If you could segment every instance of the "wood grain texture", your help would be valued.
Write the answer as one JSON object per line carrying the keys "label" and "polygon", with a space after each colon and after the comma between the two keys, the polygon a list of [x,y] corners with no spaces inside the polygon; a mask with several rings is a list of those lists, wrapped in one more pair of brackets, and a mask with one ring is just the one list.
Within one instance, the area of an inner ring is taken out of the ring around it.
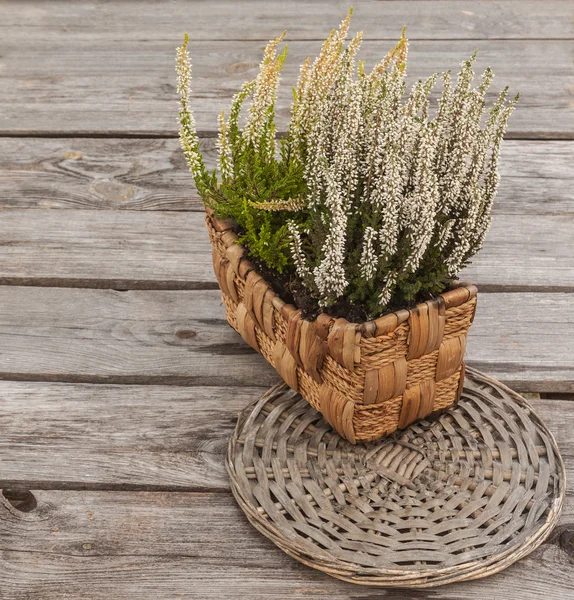
{"label": "wood grain texture", "polygon": [[[72,5],[62,0],[50,2],[50,7],[36,1],[19,1],[3,2],[3,17],[0,29],[1,38],[17,39],[25,28],[33,27],[34,39],[40,41],[59,39],[102,41],[127,40],[131,41],[171,39],[187,27],[197,40],[242,40],[267,41],[276,30],[287,29],[292,40],[322,39],[344,17],[350,5],[347,0],[305,2],[301,0],[293,1],[267,0],[263,3],[251,0],[238,3],[231,0],[204,3],[179,0],[168,2],[159,11],[154,0],[131,2],[102,2],[88,1]],[[410,39],[477,39],[574,38],[574,25],[572,21],[572,7],[567,0],[531,0],[492,2],[481,0],[440,0],[432,2],[417,0],[377,2],[358,0],[353,3],[355,9],[353,28],[365,30],[366,39],[395,39],[398,28],[406,24]]]}
{"label": "wood grain texture", "polygon": [[[265,392],[266,388],[245,387],[233,388],[228,387],[126,386],[2,381],[0,387],[2,437],[0,441],[0,488],[183,491],[229,491],[229,483],[224,464],[228,441],[240,411]],[[574,440],[571,435],[574,424],[574,403],[566,400],[538,400],[530,402],[555,436],[568,469],[569,483],[574,479]]]}
{"label": "wood grain texture", "polygon": [[499,293],[493,294],[482,294],[479,299],[475,322],[470,332],[467,354],[470,366],[486,371],[491,376],[506,382],[516,390],[527,392],[551,391],[556,392],[569,392],[574,386],[574,372],[572,358],[574,354],[574,321],[570,319],[573,295],[566,293]]}
{"label": "wood grain texture", "polygon": [[485,291],[574,291],[574,214],[554,215],[533,215],[529,214],[517,215],[496,214],[482,250],[472,260],[472,264],[460,273],[461,279],[475,283]]}
{"label": "wood grain texture", "polygon": [[[175,47],[181,41],[181,34],[164,41],[149,40],[144,43],[112,40],[96,43],[88,39],[69,40],[64,35],[44,43],[42,52],[37,44],[24,45],[18,40],[3,39],[1,45],[3,85],[0,92],[0,135],[27,135],[38,133],[45,135],[148,135],[175,136],[177,129],[177,105],[173,64]],[[513,93],[520,91],[522,98],[508,128],[510,136],[542,138],[555,137],[574,138],[574,106],[572,102],[574,46],[567,40],[459,40],[423,41],[412,42],[409,54],[409,84],[436,71],[457,68],[460,62],[478,49],[477,72],[490,65],[496,74],[494,91],[488,93],[491,101],[500,87],[508,83]],[[194,63],[193,106],[199,132],[214,132],[217,128],[216,114],[229,108],[231,98],[243,82],[256,76],[261,58],[262,42],[195,41],[191,47]],[[291,88],[306,57],[316,55],[320,46],[319,42],[291,41],[277,106],[277,123],[279,130],[284,130],[290,114]],[[361,54],[369,68],[388,51],[389,42],[365,41]],[[398,37],[403,21],[396,28]]]}
{"label": "wood grain texture", "polygon": [[187,289],[217,287],[212,266],[211,251],[202,212],[153,212],[101,211],[9,210],[2,212],[0,223],[0,283],[16,283],[42,285],[67,285],[79,287]]}
{"label": "wood grain texture", "polygon": [[[0,145],[0,210],[5,208],[158,210],[203,211],[203,204],[195,191],[177,139],[5,138]],[[571,191],[574,181],[574,174],[570,166],[574,163],[574,143],[567,141],[508,140],[504,142],[500,167],[502,181],[494,208],[494,214],[538,215],[569,215],[574,213],[574,196]],[[201,142],[206,164],[210,169],[216,167],[217,155],[214,138],[204,138]]]}
{"label": "wood grain texture", "polygon": [[439,590],[421,591],[371,589],[342,582],[300,564],[275,547],[250,526],[229,494],[187,493],[34,491],[38,507],[30,513],[17,512],[5,500],[0,503],[1,552],[0,589],[12,600],[79,598],[83,600],[183,598],[228,598],[263,599],[306,598],[373,600],[384,597],[405,600],[439,598],[443,600],[502,597],[511,600],[534,600],[541,597],[571,599],[574,566],[559,534],[571,527],[574,517],[574,502],[568,497],[559,528],[553,537],[532,554],[502,573],[479,581],[447,586]]}
{"label": "wood grain texture", "polygon": [[[202,212],[79,210],[40,210],[14,209],[0,212],[0,284],[130,289],[213,289],[218,286],[212,269],[211,250]],[[488,291],[574,291],[574,214],[565,212],[561,214],[503,214],[496,214],[484,247],[469,268],[461,273],[461,279],[473,282]]]}
{"label": "wood grain texture", "polygon": [[229,490],[224,461],[228,439],[234,428],[238,413],[248,404],[263,394],[266,388],[242,387],[196,387],[70,384],[2,381],[0,385],[0,424],[2,435],[0,442],[0,487],[72,489],[176,490],[185,491]]}
{"label": "wood grain texture", "polygon": [[[203,206],[193,186],[193,178],[189,172],[177,139],[111,139],[5,138],[0,145],[0,208],[34,208],[110,209],[196,211],[203,210]],[[212,169],[217,159],[213,139],[202,141],[202,148],[206,156],[206,161]]]}
{"label": "wood grain texture", "polygon": [[[128,291],[0,286],[0,377],[6,379],[81,382],[188,385],[271,386],[279,378],[273,368],[250,348],[226,323],[219,291]],[[574,392],[574,370],[571,365],[574,354],[574,322],[564,317],[571,312],[572,295],[567,293],[491,293],[480,295],[475,323],[470,331],[467,354],[469,364],[521,391],[544,392]]]}
{"label": "wood grain texture", "polygon": [[147,292],[20,287],[0,287],[0,377],[62,381],[171,384],[190,385],[272,385],[279,379],[274,369],[258,357],[226,323],[219,291],[174,292]]}

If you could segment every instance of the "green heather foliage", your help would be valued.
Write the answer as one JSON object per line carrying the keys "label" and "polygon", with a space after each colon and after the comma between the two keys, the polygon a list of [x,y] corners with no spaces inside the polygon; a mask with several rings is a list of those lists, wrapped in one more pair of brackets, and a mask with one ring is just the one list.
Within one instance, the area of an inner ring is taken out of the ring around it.
{"label": "green heather foliage", "polygon": [[[355,59],[361,44],[362,32],[346,43],[352,10],[337,31],[332,31],[315,60],[304,62],[294,94],[289,132],[276,143],[275,108],[280,73],[288,50],[276,51],[285,34],[267,44],[258,75],[235,95],[227,120],[223,113],[219,119],[219,166],[209,173],[203,163],[190,104],[191,65],[187,49],[187,37],[178,52],[177,65],[182,147],[201,196],[219,217],[232,219],[250,256],[272,273],[308,314],[321,308],[335,315],[356,318],[374,318],[389,310],[409,305],[444,290],[482,245],[491,221],[491,209],[499,182],[498,165],[501,143],[509,117],[519,96],[509,101],[506,87],[487,112],[485,97],[494,74],[486,68],[477,87],[473,87],[475,54],[463,63],[454,83],[449,72],[417,81],[408,92],[405,82],[408,43],[403,34],[398,44],[369,72]],[[439,80],[443,87],[436,107],[431,108],[430,94]],[[242,128],[239,121],[246,101],[250,103]]]}
{"label": "green heather foliage", "polygon": [[[278,154],[275,140],[274,107],[279,75],[288,48],[279,56],[275,56],[275,48],[283,36],[270,43],[265,52],[260,74],[256,80],[246,83],[233,99],[229,119],[223,114],[219,117],[220,129],[218,144],[220,155],[218,180],[217,171],[207,172],[199,148],[192,112],[189,105],[191,72],[187,49],[188,39],[186,35],[183,46],[178,51],[177,69],[179,77],[181,140],[183,149],[198,190],[205,202],[220,218],[229,218],[239,226],[241,242],[248,248],[250,255],[272,270],[282,274],[291,262],[290,245],[291,240],[285,215],[286,210],[297,221],[304,221],[295,214],[302,204],[294,202],[293,198],[304,198],[306,190],[302,164],[291,159],[289,145],[282,138]],[[240,131],[239,120],[244,101],[251,96],[260,101],[252,108],[247,125]]]}

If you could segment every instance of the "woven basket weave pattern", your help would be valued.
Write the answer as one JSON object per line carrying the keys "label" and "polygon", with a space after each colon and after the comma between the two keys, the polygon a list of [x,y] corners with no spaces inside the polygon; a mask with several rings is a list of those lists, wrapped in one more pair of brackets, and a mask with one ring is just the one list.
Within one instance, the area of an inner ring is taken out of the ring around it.
{"label": "woven basket weave pattern", "polygon": [[247,259],[229,222],[219,220],[208,213],[206,221],[213,249],[213,267],[221,289],[228,323],[276,369],[286,383],[301,394],[345,438],[353,443],[377,439],[454,404],[460,395],[464,378],[464,355],[467,333],[473,319],[476,305],[476,287],[464,285],[444,293],[439,297],[409,310],[402,310],[369,322],[356,324],[322,314],[313,322],[303,319],[298,309],[282,301]]}

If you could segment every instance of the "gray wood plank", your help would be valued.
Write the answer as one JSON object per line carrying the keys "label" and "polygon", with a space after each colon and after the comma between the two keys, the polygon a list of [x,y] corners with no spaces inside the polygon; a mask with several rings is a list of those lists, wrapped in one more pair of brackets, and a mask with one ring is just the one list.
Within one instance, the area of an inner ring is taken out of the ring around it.
{"label": "gray wood plank", "polygon": [[39,506],[31,512],[21,514],[5,501],[0,502],[1,554],[0,587],[11,600],[80,598],[84,600],[182,598],[306,599],[310,597],[335,600],[389,598],[407,600],[438,598],[444,600],[484,598],[504,598],[510,600],[534,600],[543,597],[573,599],[572,584],[574,565],[560,534],[571,535],[574,503],[569,495],[561,522],[553,537],[533,553],[503,572],[481,580],[424,591],[395,590],[358,586],[339,581],[303,565],[290,558],[250,526],[228,494],[157,493],[142,492],[33,491]]}
{"label": "gray wood plank", "polygon": [[[203,206],[193,187],[193,180],[187,168],[177,139],[121,139],[3,138],[0,147],[0,208],[42,208],[161,210],[202,210]],[[209,138],[203,142],[207,162],[214,166],[217,159],[214,149],[215,140]]]}
{"label": "gray wood plank", "polygon": [[[269,386],[278,380],[275,371],[259,356],[226,324],[218,291],[130,291],[0,286],[0,378],[9,379],[74,382],[145,383],[178,385]],[[567,293],[486,293],[480,295],[476,320],[470,335],[467,358],[469,363],[521,391],[536,392],[574,392],[574,321],[570,318],[572,295]]]}
{"label": "gray wood plank", "polygon": [[273,368],[258,357],[226,323],[219,291],[178,291],[146,292],[0,286],[0,378],[35,379],[78,382],[144,383],[191,385],[271,385],[279,379]]}
{"label": "gray wood plank", "polygon": [[[0,221],[0,284],[133,289],[183,289],[214,288],[218,285],[212,272],[211,250],[202,212],[81,210],[39,210],[16,209],[2,211]],[[570,212],[551,214],[536,214],[543,209],[543,201],[537,207],[533,199],[533,214],[528,211],[496,214],[484,247],[461,277],[477,284],[487,291],[574,291],[574,215]]]}
{"label": "gray wood plank", "polygon": [[78,286],[82,287],[188,289],[217,287],[212,268],[211,249],[204,222],[204,214],[197,212],[168,212],[88,211],[80,210],[58,211],[48,209],[39,211],[17,210],[3,210],[0,222],[0,283]]}
{"label": "gray wood plank", "polygon": [[[5,138],[0,145],[0,208],[56,208],[146,210],[204,210],[201,201],[196,193],[176,139]],[[496,214],[565,215],[574,213],[574,196],[571,191],[574,181],[574,143],[567,141],[506,140],[500,166],[502,179],[494,210]],[[202,139],[202,147],[208,168],[215,167],[217,159],[214,138]]]}
{"label": "gray wood plank", "polygon": [[38,489],[95,489],[207,491],[229,489],[224,463],[228,439],[234,429],[237,415],[244,407],[264,393],[267,388],[243,387],[201,387],[70,384],[2,381],[0,385],[0,426],[2,430],[0,441],[0,488],[17,486]]}
{"label": "gray wood plank", "polygon": [[[70,40],[64,35],[40,44],[23,44],[21,40],[1,40],[3,86],[0,92],[0,135],[27,135],[38,133],[45,135],[151,135],[174,136],[177,129],[177,107],[174,70],[174,49],[181,39],[179,34],[166,41],[149,40],[144,43],[110,40],[97,43],[89,39]],[[439,70],[454,69],[477,48],[479,52],[477,71],[490,64],[497,75],[495,90],[508,83],[514,92],[520,91],[523,96],[510,125],[509,136],[574,138],[574,108],[570,100],[574,77],[571,66],[574,55],[574,47],[569,40],[506,40],[498,41],[422,40],[411,43],[409,81]],[[228,110],[231,98],[243,82],[255,76],[261,57],[261,42],[195,41],[191,47],[194,63],[194,108],[199,132],[215,132],[217,115],[222,109]],[[317,54],[319,42],[292,41],[289,45],[289,56],[285,66],[283,83],[278,102],[277,121],[279,129],[284,129],[288,120],[292,86],[297,78],[299,66],[307,56]],[[369,67],[388,50],[389,42],[366,41],[361,52]]]}
{"label": "gray wood plank", "polygon": [[[61,39],[99,41],[171,39],[187,26],[196,40],[268,40],[276,30],[288,29],[291,40],[324,39],[331,27],[335,27],[348,10],[349,0],[305,2],[301,0],[285,2],[277,0],[234,2],[230,0],[205,3],[198,1],[172,0],[159,9],[153,0],[102,3],[91,1],[71,4],[61,0],[50,2],[50,7],[33,0],[4,2],[0,37],[12,39],[32,34],[34,41]],[[406,25],[411,39],[475,39],[574,38],[572,7],[568,0],[531,0],[492,2],[485,0],[436,0],[432,2],[416,0],[377,2],[357,0],[353,3],[355,10],[353,27],[365,30],[366,39],[393,39],[401,26]]]}
{"label": "gray wood plank", "polygon": [[484,246],[469,266],[461,274],[461,279],[475,282],[485,291],[574,291],[574,243],[574,220],[571,214],[557,215],[505,215],[497,214],[494,218]]}
{"label": "gray wood plank", "polygon": [[[233,430],[238,413],[248,404],[263,394],[266,388],[244,387],[225,387],[129,386],[0,381],[0,426],[3,432],[0,441],[0,488],[180,491],[225,491],[229,489],[224,463],[228,440]],[[530,402],[555,436],[566,464],[570,482],[574,477],[574,438],[570,435],[574,425],[574,402],[566,400],[536,400]]]}
{"label": "gray wood plank", "polygon": [[558,293],[495,293],[480,295],[476,318],[470,333],[467,357],[470,365],[486,371],[492,376],[504,381],[516,389],[525,392],[568,392],[574,389],[574,321],[572,317],[572,294]]}

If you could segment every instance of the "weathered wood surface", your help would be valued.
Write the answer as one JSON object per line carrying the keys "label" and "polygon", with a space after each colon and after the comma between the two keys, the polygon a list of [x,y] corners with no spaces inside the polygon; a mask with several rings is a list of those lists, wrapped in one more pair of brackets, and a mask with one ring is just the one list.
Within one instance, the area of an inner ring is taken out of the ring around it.
{"label": "weathered wood surface", "polygon": [[[185,162],[177,139],[21,138],[3,138],[0,147],[0,208],[93,209],[170,210],[176,211],[203,210],[202,204],[193,186],[193,180]],[[216,164],[215,140],[209,139],[202,143],[210,169]]]}
{"label": "weathered wood surface", "polygon": [[516,215],[496,214],[484,245],[477,256],[472,259],[472,264],[460,273],[461,279],[475,282],[484,291],[565,291],[574,292],[574,215],[534,215],[530,214]]}
{"label": "weathered wood surface", "polygon": [[[199,201],[178,147],[173,59],[185,29],[191,34],[194,63],[194,103],[209,162],[213,165],[216,118],[242,82],[255,76],[265,40],[288,28],[289,54],[279,105],[279,127],[284,128],[298,64],[312,53],[349,7],[344,1],[188,2],[47,2],[11,0],[0,4],[0,222],[0,284],[0,314],[0,488],[32,489],[38,508],[21,513],[0,495],[0,596],[1,600],[228,598],[442,598],[574,599],[572,557],[574,506],[572,499],[574,402],[552,399],[532,402],[555,435],[569,471],[569,493],[560,527],[541,549],[501,574],[476,582],[419,592],[372,590],[339,582],[292,561],[250,527],[230,496],[223,461],[227,440],[238,411],[279,376],[226,325],[213,278]],[[495,222],[485,249],[465,276],[493,293],[482,293],[469,344],[469,363],[523,391],[574,393],[573,143],[574,135],[574,9],[571,0],[421,0],[372,2],[358,0],[352,30],[365,29],[364,54],[369,65],[391,45],[405,24],[411,41],[409,79],[452,67],[478,47],[478,70],[490,63],[496,72],[495,89],[506,83],[523,95],[508,136],[504,149]]]}
{"label": "weathered wood surface", "polygon": [[[192,289],[217,287],[212,268],[211,249],[202,212],[148,211],[130,211],[40,210],[34,211],[13,209],[1,212],[0,243],[0,284],[135,289]],[[574,291],[574,214],[496,214],[483,249],[461,277],[478,285],[486,291]]]}
{"label": "weathered wood surface", "polygon": [[178,289],[215,288],[217,284],[213,272],[211,250],[202,212],[96,211],[71,210],[67,211],[43,210],[8,210],[1,213],[0,246],[0,283],[118,288],[143,288]]}
{"label": "weathered wood surface", "polygon": [[[203,206],[193,187],[193,182],[176,139],[68,138],[5,138],[0,145],[0,208],[91,209],[202,211]],[[503,145],[501,165],[501,182],[494,208],[495,214],[571,216],[574,211],[574,171],[574,144],[564,141],[506,140]],[[217,157],[214,138],[202,139],[202,147],[208,168],[215,168]]]}
{"label": "weathered wood surface", "polygon": [[219,291],[140,291],[91,290],[0,286],[0,377],[10,379],[37,379],[62,381],[204,385],[273,385],[278,377],[273,368],[253,352],[226,323]]}
{"label": "weathered wood surface", "polygon": [[[177,103],[175,90],[174,51],[182,36],[175,33],[171,40],[146,42],[69,40],[64,36],[49,41],[49,52],[42,52],[38,44],[22,44],[21,39],[1,41],[3,87],[0,91],[0,135],[77,135],[86,134],[139,136],[144,135],[173,136],[177,129]],[[477,71],[491,65],[496,75],[494,91],[507,83],[513,92],[520,92],[522,97],[509,128],[509,136],[538,138],[557,137],[574,139],[574,107],[572,102],[574,45],[568,40],[418,40],[411,44],[409,55],[409,83],[438,71],[458,68],[459,63],[478,49]],[[261,43],[250,41],[195,41],[191,46],[194,62],[194,87],[193,106],[199,132],[214,132],[217,128],[216,116],[224,109],[228,110],[231,98],[243,82],[256,76],[261,58]],[[280,130],[285,129],[292,97],[291,86],[295,83],[300,65],[308,56],[317,54],[320,42],[294,41],[289,43],[289,57],[285,64],[283,82],[277,105],[277,125]],[[362,48],[362,55],[368,67],[378,61],[388,50],[389,42],[365,41]],[[190,36],[194,35],[193,23],[190,18]],[[397,37],[402,26],[401,22],[396,25]],[[325,37],[330,26],[325,24]]]}
{"label": "weathered wood surface", "polygon": [[[533,553],[504,572],[482,580],[450,585],[437,590],[421,591],[372,589],[345,583],[302,565],[287,556],[252,528],[229,495],[205,493],[96,492],[87,491],[33,491],[38,507],[30,513],[19,512],[0,496],[0,545],[3,567],[0,571],[0,590],[11,600],[79,598],[83,600],[183,598],[259,598],[384,599],[415,600],[437,598],[444,600],[484,598],[514,598],[533,600],[545,597],[567,600],[574,598],[572,583],[574,572],[571,550],[561,534],[568,530],[566,525],[558,528],[551,539]],[[562,517],[563,523],[571,523],[574,516],[574,504],[569,497]]]}
{"label": "weathered wood surface", "polygon": [[[0,487],[24,487],[30,489],[103,489],[204,491],[229,489],[224,463],[228,439],[234,428],[238,413],[248,404],[262,395],[267,388],[202,386],[195,387],[69,384],[7,381],[0,384],[0,426],[2,433],[0,440]],[[574,449],[563,435],[569,454],[574,455]]]}
{"label": "weathered wood surface", "polygon": [[[218,290],[182,291],[128,291],[0,286],[0,378],[7,379],[76,382],[141,383],[180,385],[270,386],[277,381],[277,373],[226,324]],[[568,293],[488,293],[481,295],[474,325],[471,329],[467,352],[468,363],[521,391],[546,392],[574,392],[574,370],[571,365],[574,354],[574,320],[564,316],[571,314],[572,295]]]}
{"label": "weathered wood surface", "polygon": [[[138,1],[136,10],[133,2],[104,3],[93,1],[78,2],[71,10],[68,2],[51,0],[49,5],[35,1],[12,0],[3,4],[0,37],[17,41],[32,31],[34,41],[52,41],[64,38],[74,41],[131,41],[171,39],[186,27],[193,31],[193,38],[199,40],[242,40],[267,41],[278,26],[287,30],[293,40],[325,39],[327,29],[336,26],[349,9],[348,0],[306,2],[302,0],[284,2],[277,0],[235,2],[231,0],[211,2],[169,1],[158,11],[154,0]],[[529,0],[493,2],[486,0],[418,0],[374,2],[363,0],[354,0],[353,27],[365,30],[365,39],[395,39],[399,24],[407,26],[410,39],[574,39],[573,11],[569,0]]]}
{"label": "weathered wood surface", "polygon": [[[228,441],[239,413],[245,406],[263,394],[266,388],[246,387],[205,387],[93,385],[34,382],[3,382],[0,388],[1,415],[0,462],[0,488],[52,489],[206,491],[229,491],[229,486],[224,464]],[[574,402],[555,400],[532,400],[531,404],[555,436],[568,469],[569,481],[574,481]]]}

